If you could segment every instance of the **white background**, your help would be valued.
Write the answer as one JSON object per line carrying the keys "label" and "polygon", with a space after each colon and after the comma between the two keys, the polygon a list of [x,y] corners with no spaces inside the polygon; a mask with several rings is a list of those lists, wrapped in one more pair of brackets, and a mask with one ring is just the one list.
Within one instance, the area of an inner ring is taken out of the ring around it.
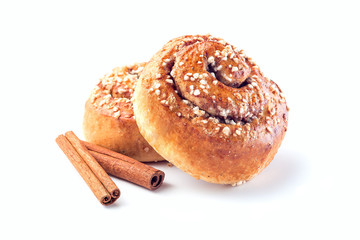
{"label": "white background", "polygon": [[[359,92],[359,8],[354,1],[275,1],[223,1],[148,1],[129,1],[124,2],[62,1],[0,1],[0,94],[1,110],[0,221],[0,239],[217,239],[325,239],[330,237],[345,239],[359,239],[359,174]],[[272,163],[256,178],[244,185],[236,188],[198,181],[179,170],[161,163],[151,164],[167,173],[162,188],[152,192],[122,180],[114,179],[123,194],[114,206],[106,207],[101,205],[55,143],[56,136],[71,129],[82,138],[81,124],[85,101],[100,77],[116,66],[147,60],[169,40],[182,35],[207,33],[220,37],[242,49],[258,63],[265,75],[276,81],[284,92],[290,108],[288,132],[278,153]]]}

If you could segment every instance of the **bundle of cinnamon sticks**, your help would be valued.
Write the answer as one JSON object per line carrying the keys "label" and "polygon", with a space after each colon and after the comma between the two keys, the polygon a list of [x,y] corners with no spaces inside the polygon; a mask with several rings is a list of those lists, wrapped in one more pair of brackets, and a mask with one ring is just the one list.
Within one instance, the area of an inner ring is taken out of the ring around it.
{"label": "bundle of cinnamon sticks", "polygon": [[108,174],[128,181],[144,187],[151,190],[154,190],[160,187],[164,179],[165,175],[162,171],[149,166],[129,157],[94,144],[80,140],[72,131],[70,131],[65,133],[65,135],[60,135],[56,138],[56,142],[87,184],[99,201],[104,205],[109,205],[115,202],[120,196],[120,190],[111,179]]}

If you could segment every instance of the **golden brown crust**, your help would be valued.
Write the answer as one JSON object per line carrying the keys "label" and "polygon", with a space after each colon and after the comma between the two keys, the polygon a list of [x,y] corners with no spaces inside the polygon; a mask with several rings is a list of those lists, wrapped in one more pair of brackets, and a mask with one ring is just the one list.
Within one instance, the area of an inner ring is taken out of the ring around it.
{"label": "golden brown crust", "polygon": [[133,113],[133,108],[131,100],[136,83],[145,63],[141,63],[114,69],[110,74],[105,75],[94,89],[85,105],[85,111],[83,123],[83,130],[85,138],[88,141],[144,162],[163,160],[146,141],[141,135],[136,124]]}
{"label": "golden brown crust", "polygon": [[134,96],[134,113],[141,133],[154,149],[169,161],[181,169],[195,177],[209,182],[227,184],[235,184],[250,180],[264,169],[274,157],[286,132],[287,126],[288,110],[285,99],[281,91],[274,82],[263,76],[258,67],[252,60],[243,53],[221,39],[207,36],[184,36],[170,41],[152,58],[145,68],[137,85]]}

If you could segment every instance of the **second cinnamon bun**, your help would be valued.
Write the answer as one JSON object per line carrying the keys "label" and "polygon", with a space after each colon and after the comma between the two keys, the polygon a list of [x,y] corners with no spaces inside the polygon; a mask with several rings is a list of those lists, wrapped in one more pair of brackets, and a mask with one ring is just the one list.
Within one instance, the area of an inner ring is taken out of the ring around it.
{"label": "second cinnamon bun", "polygon": [[145,162],[163,160],[163,158],[158,154],[153,149],[141,135],[136,124],[134,117],[132,99],[136,84],[141,73],[146,63],[139,63],[131,65],[114,68],[112,72],[104,76],[93,90],[85,105],[85,111],[83,123],[83,130],[85,138],[88,141],[128,156],[140,161]]}
{"label": "second cinnamon bun", "polygon": [[288,108],[283,94],[277,84],[264,76],[256,64],[240,50],[229,44],[222,39],[213,37],[209,35],[190,35],[173,39],[154,55],[143,71],[135,90],[134,99],[134,112],[140,132],[153,148],[166,159],[195,178],[214,183],[236,185],[249,180],[261,172],[273,159],[283,139],[287,129],[288,115]]}

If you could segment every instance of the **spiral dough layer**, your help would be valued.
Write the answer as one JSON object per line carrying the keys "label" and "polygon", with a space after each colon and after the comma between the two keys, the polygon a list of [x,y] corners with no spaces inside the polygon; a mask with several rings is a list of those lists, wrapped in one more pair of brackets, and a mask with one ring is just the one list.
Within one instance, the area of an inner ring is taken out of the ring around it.
{"label": "spiral dough layer", "polygon": [[184,171],[195,177],[209,182],[236,185],[249,180],[262,171],[273,159],[287,130],[288,110],[284,96],[279,87],[271,80],[263,76],[258,66],[240,50],[221,39],[206,35],[179,37],[168,42],[159,52],[154,55],[143,71],[135,90],[134,99],[134,113],[141,133],[153,148],[166,159]]}

